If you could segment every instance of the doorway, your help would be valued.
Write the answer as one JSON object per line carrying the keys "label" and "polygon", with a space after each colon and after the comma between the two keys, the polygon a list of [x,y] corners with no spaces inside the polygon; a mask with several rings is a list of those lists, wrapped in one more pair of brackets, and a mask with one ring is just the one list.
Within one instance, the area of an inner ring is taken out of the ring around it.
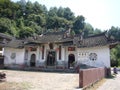
{"label": "doorway", "polygon": [[31,67],[35,67],[36,65],[35,64],[36,60],[36,56],[37,55],[33,54],[32,53],[30,61],[30,65]]}
{"label": "doorway", "polygon": [[48,51],[46,64],[48,66],[55,66],[56,60],[56,52],[54,51]]}
{"label": "doorway", "polygon": [[68,68],[73,67],[74,67],[75,58],[74,54],[69,54],[68,59]]}

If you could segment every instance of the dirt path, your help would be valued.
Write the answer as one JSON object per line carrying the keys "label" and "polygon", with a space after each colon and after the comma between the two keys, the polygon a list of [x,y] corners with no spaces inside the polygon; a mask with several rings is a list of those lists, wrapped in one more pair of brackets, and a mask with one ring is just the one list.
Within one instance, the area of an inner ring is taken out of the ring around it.
{"label": "dirt path", "polygon": [[120,90],[120,72],[118,72],[117,76],[116,76],[113,78],[107,79],[105,83],[96,90]]}
{"label": "dirt path", "polygon": [[[17,89],[17,87],[19,87],[25,90],[74,90],[78,87],[79,83],[78,84],[79,77],[78,79],[78,74],[64,73],[57,73],[41,72],[35,72],[21,71],[5,70],[0,70],[0,72],[3,71],[6,73],[7,77],[7,82],[3,82],[5,83],[4,84],[8,83],[6,84],[11,84],[9,85],[8,86],[12,85],[10,86],[13,86],[13,88],[9,90],[20,90],[22,89]],[[0,83],[0,85],[3,84],[3,83]],[[6,88],[5,90],[7,90]]]}

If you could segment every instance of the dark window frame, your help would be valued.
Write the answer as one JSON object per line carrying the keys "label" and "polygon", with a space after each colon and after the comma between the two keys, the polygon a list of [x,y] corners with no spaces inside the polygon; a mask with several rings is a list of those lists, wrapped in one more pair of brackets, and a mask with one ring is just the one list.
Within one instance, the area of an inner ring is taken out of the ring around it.
{"label": "dark window frame", "polygon": [[61,51],[62,47],[60,45],[59,47],[59,60],[61,60]]}
{"label": "dark window frame", "polygon": [[44,54],[45,46],[43,44],[42,49],[42,59],[44,59]]}

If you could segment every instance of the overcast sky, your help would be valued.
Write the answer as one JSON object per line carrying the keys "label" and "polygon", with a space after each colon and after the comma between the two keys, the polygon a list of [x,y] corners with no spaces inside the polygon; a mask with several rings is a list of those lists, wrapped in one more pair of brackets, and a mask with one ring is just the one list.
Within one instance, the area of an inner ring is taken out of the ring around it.
{"label": "overcast sky", "polygon": [[[63,7],[68,7],[70,8],[73,13],[74,11],[75,16],[79,15],[83,15],[86,19],[86,22],[90,23],[94,28],[98,28],[102,30],[106,30],[110,28],[112,27],[110,26],[120,27],[120,0],[29,0],[29,1],[34,2],[37,1],[41,4],[45,5],[49,10],[50,7],[54,7],[54,6],[58,7],[62,6]],[[11,0],[14,1],[20,1],[18,0]],[[26,0],[27,2],[28,0]]]}

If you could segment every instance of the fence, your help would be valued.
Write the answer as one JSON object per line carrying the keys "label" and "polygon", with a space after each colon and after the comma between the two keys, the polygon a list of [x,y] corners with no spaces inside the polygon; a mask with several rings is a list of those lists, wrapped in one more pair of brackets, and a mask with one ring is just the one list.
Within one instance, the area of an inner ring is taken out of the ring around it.
{"label": "fence", "polygon": [[80,88],[84,88],[94,83],[103,78],[107,75],[108,75],[108,71],[111,69],[101,68],[90,68],[92,69],[88,69],[80,70],[79,73],[79,86]]}

